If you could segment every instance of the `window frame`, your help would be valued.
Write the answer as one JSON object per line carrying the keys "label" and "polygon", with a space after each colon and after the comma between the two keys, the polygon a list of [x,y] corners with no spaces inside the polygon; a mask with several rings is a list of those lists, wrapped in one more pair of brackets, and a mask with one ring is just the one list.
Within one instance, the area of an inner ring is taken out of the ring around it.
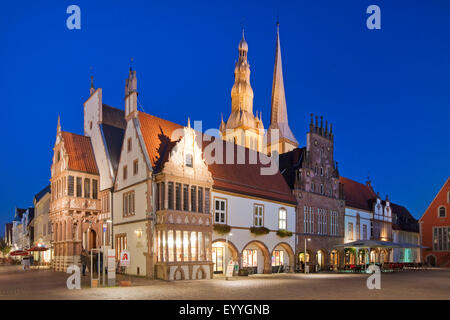
{"label": "window frame", "polygon": [[[222,198],[214,197],[214,223],[217,224],[227,224],[227,200],[226,198]],[[219,203],[219,209],[217,209],[217,203]],[[224,208],[223,210],[222,208],[222,204]],[[218,221],[217,219],[217,215],[219,219]],[[222,220],[223,217],[223,222]]]}
{"label": "window frame", "polygon": [[[286,208],[282,207],[278,209],[278,230],[287,230],[287,212]],[[284,213],[284,219],[281,214],[283,211]],[[284,227],[282,227],[282,225],[284,222]]]}
{"label": "window frame", "polygon": [[[446,218],[447,216],[447,211],[445,206],[442,205],[437,208],[437,212],[438,218]],[[441,209],[443,209],[444,214],[442,217],[441,214]]]}
{"label": "window frame", "polygon": [[[253,220],[252,218],[253,226],[256,227],[264,227],[264,204],[254,203],[253,208]],[[260,219],[258,224],[255,223],[256,220],[254,219]],[[257,209],[261,209],[262,210],[257,210]]]}

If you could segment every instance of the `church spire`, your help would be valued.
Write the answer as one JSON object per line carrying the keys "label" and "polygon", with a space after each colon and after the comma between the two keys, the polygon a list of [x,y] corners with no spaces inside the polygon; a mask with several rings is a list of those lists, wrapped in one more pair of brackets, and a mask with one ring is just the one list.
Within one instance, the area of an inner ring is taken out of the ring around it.
{"label": "church spire", "polygon": [[281,51],[279,31],[279,24],[277,21],[277,34],[275,58],[271,103],[271,123],[269,129],[269,134],[271,129],[279,129],[279,139],[285,139],[290,141],[294,145],[299,145],[293,134],[288,124],[287,107],[285,95],[282,66]]}

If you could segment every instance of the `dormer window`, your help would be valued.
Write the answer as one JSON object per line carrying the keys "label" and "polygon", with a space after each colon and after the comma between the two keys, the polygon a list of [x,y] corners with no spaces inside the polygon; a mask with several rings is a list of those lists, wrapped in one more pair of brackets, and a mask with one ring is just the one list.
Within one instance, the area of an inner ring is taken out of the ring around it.
{"label": "dormer window", "polygon": [[193,155],[191,153],[187,153],[189,154],[186,154],[185,161],[185,165],[188,167],[193,168]]}

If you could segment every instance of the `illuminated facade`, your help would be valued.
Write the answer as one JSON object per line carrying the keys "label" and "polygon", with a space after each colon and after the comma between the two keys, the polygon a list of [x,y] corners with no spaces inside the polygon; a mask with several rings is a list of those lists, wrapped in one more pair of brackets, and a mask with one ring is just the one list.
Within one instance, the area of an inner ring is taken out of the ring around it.
{"label": "illuminated facade", "polygon": [[279,154],[294,150],[298,145],[298,143],[288,124],[287,106],[286,101],[282,68],[281,49],[279,33],[279,25],[277,25],[277,39],[274,69],[271,104],[271,122],[267,132],[266,140],[267,142],[267,148],[266,153],[271,154],[276,151]]}
{"label": "illuminated facade", "polygon": [[261,151],[263,150],[264,129],[260,113],[255,116],[253,112],[253,100],[254,94],[250,82],[250,66],[247,59],[248,49],[248,45],[243,34],[238,48],[239,54],[238,61],[235,66],[235,81],[231,91],[232,106],[230,115],[226,123],[222,118],[219,130],[223,140],[231,142],[254,150]]}
{"label": "illuminated facade", "polygon": [[53,269],[57,271],[65,271],[69,265],[79,263],[79,258],[82,248],[89,249],[101,247],[101,226],[98,219],[101,207],[98,190],[99,174],[93,151],[91,142],[89,137],[62,131],[60,123],[58,118],[57,133],[51,169],[51,189],[50,212],[49,217],[52,223],[53,236],[54,258],[52,262]]}

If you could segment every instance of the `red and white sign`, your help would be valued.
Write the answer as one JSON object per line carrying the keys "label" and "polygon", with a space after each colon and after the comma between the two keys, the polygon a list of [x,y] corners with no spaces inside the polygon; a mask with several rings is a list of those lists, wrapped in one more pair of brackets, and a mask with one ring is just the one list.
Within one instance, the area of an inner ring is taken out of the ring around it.
{"label": "red and white sign", "polygon": [[128,250],[123,250],[120,254],[120,266],[129,266],[130,264],[130,254]]}

